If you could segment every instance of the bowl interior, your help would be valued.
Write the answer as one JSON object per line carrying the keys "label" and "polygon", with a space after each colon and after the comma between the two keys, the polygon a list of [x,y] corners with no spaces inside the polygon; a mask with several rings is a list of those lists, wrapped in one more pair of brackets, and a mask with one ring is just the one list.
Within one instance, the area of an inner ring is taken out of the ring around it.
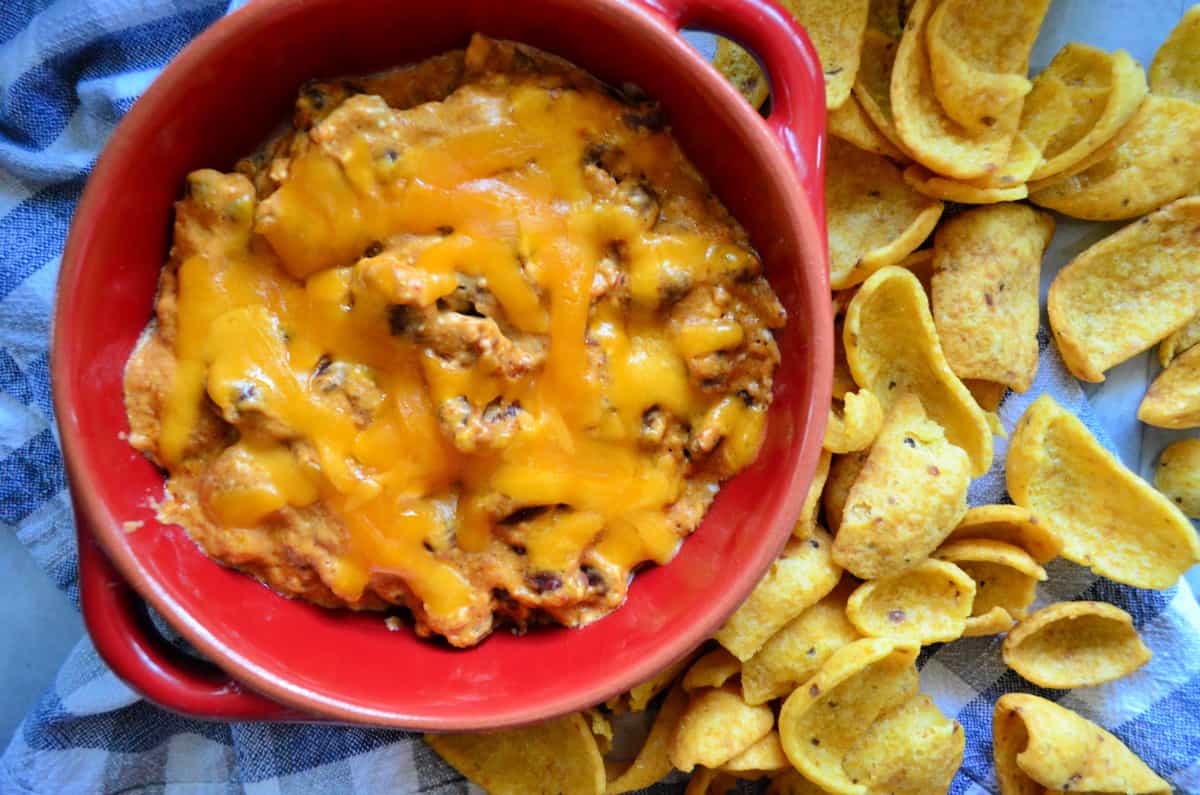
{"label": "bowl interior", "polygon": [[[133,585],[196,645],[230,672],[274,698],[343,719],[430,729],[463,729],[522,723],[592,704],[643,679],[705,638],[745,595],[789,534],[819,450],[829,383],[831,334],[816,231],[787,162],[763,125],[673,32],[630,0],[509,3],[468,0],[397,4],[365,0],[259,0],[188,47],[137,105],[111,142],[77,215],[64,261],[56,319],[54,362],[59,419],[74,482],[101,542]],[[791,319],[779,338],[783,356],[765,447],[754,465],[724,487],[709,515],[670,565],[641,572],[623,609],[581,630],[548,629],[517,637],[501,631],[473,650],[459,651],[386,629],[379,615],[329,611],[280,598],[249,578],[210,562],[178,527],[159,525],[151,507],[162,495],[162,474],[128,446],[121,390],[124,364],[151,311],[155,285],[169,246],[172,204],[189,169],[206,166],[228,169],[286,118],[298,86],[309,77],[362,73],[421,59],[464,44],[475,30],[541,47],[568,58],[611,83],[635,82],[663,103],[678,139],[729,208],[748,229]],[[144,522],[137,532],[123,533],[122,522]]]}

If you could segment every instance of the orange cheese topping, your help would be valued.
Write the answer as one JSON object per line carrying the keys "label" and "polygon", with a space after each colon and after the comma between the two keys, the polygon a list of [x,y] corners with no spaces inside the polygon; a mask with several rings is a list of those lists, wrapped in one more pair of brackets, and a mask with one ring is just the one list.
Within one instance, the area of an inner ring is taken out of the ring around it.
{"label": "orange cheese topping", "polygon": [[[206,510],[227,527],[251,527],[282,507],[326,503],[346,526],[346,544],[322,579],[343,600],[355,602],[376,573],[400,574],[431,616],[451,616],[469,606],[471,583],[429,540],[451,528],[455,546],[467,553],[487,550],[496,528],[486,500],[500,494],[519,506],[570,506],[529,521],[524,543],[531,568],[555,571],[577,566],[584,549],[626,574],[642,560],[669,561],[681,538],[665,510],[681,496],[686,473],[681,462],[639,442],[643,415],[655,406],[689,422],[715,421],[726,435],[720,454],[734,471],[757,455],[765,410],[731,396],[708,397],[691,380],[684,359],[742,345],[744,328],[729,321],[684,325],[672,333],[660,309],[665,288],[680,273],[696,284],[743,268],[751,251],[692,230],[654,231],[627,206],[595,193],[581,167],[590,141],[610,140],[658,186],[683,194],[704,189],[698,178],[676,168],[678,151],[664,149],[666,138],[621,124],[622,104],[598,92],[556,90],[530,83],[503,86],[504,112],[490,123],[401,138],[404,118],[360,96],[345,103],[380,121],[328,142],[314,129],[313,144],[292,160],[279,188],[258,209],[252,236],[223,252],[192,255],[178,265],[177,365],[162,417],[159,453],[168,469],[181,464],[203,405],[209,399],[241,435],[230,455],[262,475],[249,486],[221,492]],[[544,363],[519,378],[504,378],[484,365],[455,362],[389,326],[390,306],[431,307],[454,291],[463,274],[486,286],[513,329],[547,340]],[[473,407],[518,404],[527,417],[504,446],[460,450],[442,429],[438,407],[462,397]],[[365,424],[345,403],[326,399],[314,375],[328,359],[365,366],[383,399]],[[593,281],[616,241],[621,241],[629,301],[592,302]],[[416,235],[441,235],[401,269],[383,263],[367,268],[364,250]],[[271,424],[243,422],[250,415],[271,417]],[[493,108],[496,93],[475,89]]]}

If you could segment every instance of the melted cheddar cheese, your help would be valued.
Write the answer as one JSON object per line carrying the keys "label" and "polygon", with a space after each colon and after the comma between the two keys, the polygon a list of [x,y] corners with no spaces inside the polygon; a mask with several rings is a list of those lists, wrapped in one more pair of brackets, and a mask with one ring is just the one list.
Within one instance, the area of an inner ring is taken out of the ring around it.
{"label": "melted cheddar cheese", "polygon": [[264,164],[244,166],[245,175],[196,171],[178,208],[175,243],[153,327],[126,376],[133,440],[170,471],[168,517],[185,525],[213,556],[250,570],[280,590],[356,607],[410,606],[421,630],[467,646],[488,634],[495,611],[520,624],[542,613],[570,625],[590,620],[620,605],[631,570],[646,560],[665,564],[701,517],[720,480],[747,466],[758,452],[777,354],[768,329],[782,322],[782,309],[759,275],[759,258],[655,118],[656,108],[615,99],[587,77],[529,49],[476,38],[463,58],[458,86],[440,101],[393,108],[381,94],[348,92],[311,113]]}

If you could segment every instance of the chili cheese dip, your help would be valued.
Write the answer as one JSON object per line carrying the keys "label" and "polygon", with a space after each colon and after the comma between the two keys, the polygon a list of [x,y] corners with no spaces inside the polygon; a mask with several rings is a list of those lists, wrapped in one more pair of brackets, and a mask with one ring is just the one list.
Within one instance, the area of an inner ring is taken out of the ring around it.
{"label": "chili cheese dip", "polygon": [[417,632],[466,647],[482,641],[499,621],[518,629],[545,620],[578,627],[618,608],[639,563],[666,563],[702,518],[720,485],[757,456],[779,355],[772,333],[786,318],[744,233],[682,154],[654,103],[607,87],[561,60],[524,46],[476,36],[467,49],[368,78],[309,84],[300,94],[292,127],[230,173],[195,171],[176,207],[173,246],[161,279],[155,314],[127,367],[125,390],[131,442],[169,474],[160,518],[183,526],[210,557],[255,576],[280,593],[331,607],[411,610]]}

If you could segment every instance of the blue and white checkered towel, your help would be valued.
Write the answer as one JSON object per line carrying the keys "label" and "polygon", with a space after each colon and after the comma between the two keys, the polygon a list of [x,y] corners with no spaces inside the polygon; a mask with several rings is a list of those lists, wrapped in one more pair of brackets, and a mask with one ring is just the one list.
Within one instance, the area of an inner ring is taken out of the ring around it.
{"label": "blue and white checkered towel", "polygon": [[[49,398],[47,339],[54,281],[68,223],[90,167],[120,117],[168,60],[194,35],[229,10],[227,0],[0,0],[0,532],[13,532],[72,600],[78,599],[72,520]],[[19,729],[0,761],[0,793],[199,792],[316,793],[384,792],[464,793],[469,787],[410,734],[354,728],[210,723],[179,718],[140,699],[108,671],[86,638],[72,653],[54,683]],[[1155,657],[1145,668],[1120,682],[1067,694],[1037,691],[1001,664],[998,638],[966,639],[922,655],[922,687],[968,731],[967,752],[952,793],[997,793],[991,765],[990,714],[995,698],[1011,689],[1040,692],[1107,726],[1182,793],[1200,793],[1200,609],[1186,583],[1164,593],[1140,591],[1103,581],[1061,560],[1052,565],[1040,601],[1086,598],[1113,602],[1129,611]],[[1009,429],[1034,394],[1047,390],[1076,412],[1132,466],[1146,472],[1166,440],[1157,432],[1143,432],[1132,416],[1152,366],[1144,357],[1118,368],[1101,390],[1086,396],[1064,369],[1052,346],[1045,345],[1038,380],[1030,396],[1010,399],[1000,413]],[[1104,14],[1096,14],[1094,0],[1059,0],[1052,8],[1033,60],[1042,67],[1065,40],[1081,39],[1106,48],[1126,47],[1144,62],[1185,9],[1183,0],[1107,2]],[[1070,255],[1108,231],[1100,226],[1063,222],[1048,260],[1046,281]],[[1004,500],[1002,467],[973,486],[975,503]],[[656,791],[679,792],[680,786],[662,785]]]}

